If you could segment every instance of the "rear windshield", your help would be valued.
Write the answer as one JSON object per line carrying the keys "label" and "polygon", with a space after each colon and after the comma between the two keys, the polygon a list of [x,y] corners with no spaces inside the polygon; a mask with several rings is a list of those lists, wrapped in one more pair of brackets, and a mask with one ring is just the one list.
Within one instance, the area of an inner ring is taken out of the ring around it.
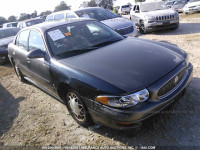
{"label": "rear windshield", "polygon": [[18,33],[20,29],[16,28],[11,29],[10,27],[10,29],[6,29],[0,30],[0,39],[1,39],[14,36]]}
{"label": "rear windshield", "polygon": [[91,18],[99,21],[103,21],[104,20],[116,18],[117,16],[113,13],[107,10],[103,9],[84,9],[86,10],[81,10],[74,12],[80,17],[87,18]]}
{"label": "rear windshield", "polygon": [[129,5],[126,5],[122,6],[122,8],[130,8],[130,6]]}
{"label": "rear windshield", "polygon": [[45,22],[44,21],[43,19],[35,19],[37,20],[33,20],[26,22],[26,25],[29,26],[35,25],[41,23]]}

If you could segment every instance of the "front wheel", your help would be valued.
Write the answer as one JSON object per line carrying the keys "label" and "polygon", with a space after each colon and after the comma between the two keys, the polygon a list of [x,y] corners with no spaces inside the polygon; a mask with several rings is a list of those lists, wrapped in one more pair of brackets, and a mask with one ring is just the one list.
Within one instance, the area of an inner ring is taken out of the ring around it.
{"label": "front wheel", "polygon": [[144,22],[142,20],[140,23],[139,30],[141,34],[146,34],[147,32],[146,27],[145,29]]}
{"label": "front wheel", "polygon": [[66,98],[67,102],[67,106],[69,111],[71,115],[77,123],[78,123],[82,126],[87,127],[93,123],[90,115],[87,109],[87,108],[84,103],[81,99],[81,98],[77,92],[73,90],[69,90],[67,93]]}

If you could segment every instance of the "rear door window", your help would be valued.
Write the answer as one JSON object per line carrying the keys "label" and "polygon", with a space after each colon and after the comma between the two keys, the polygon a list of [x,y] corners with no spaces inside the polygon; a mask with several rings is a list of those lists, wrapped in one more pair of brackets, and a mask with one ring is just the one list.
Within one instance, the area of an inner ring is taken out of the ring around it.
{"label": "rear door window", "polygon": [[20,33],[17,38],[16,43],[16,45],[22,48],[27,51],[28,51],[28,48],[27,44],[28,44],[29,30],[27,30],[20,32]]}
{"label": "rear door window", "polygon": [[64,13],[60,14],[55,15],[54,20],[60,20],[64,19]]}
{"label": "rear door window", "polygon": [[54,19],[53,20],[53,15],[49,15],[51,16],[47,16],[46,21],[53,21]]}

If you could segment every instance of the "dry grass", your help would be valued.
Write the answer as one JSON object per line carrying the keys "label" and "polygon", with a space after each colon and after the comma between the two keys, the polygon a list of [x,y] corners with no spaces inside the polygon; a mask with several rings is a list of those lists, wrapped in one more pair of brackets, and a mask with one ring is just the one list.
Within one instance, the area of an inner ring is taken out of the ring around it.
{"label": "dry grass", "polygon": [[10,64],[7,64],[3,66],[0,66],[0,78],[4,76],[10,75],[10,74],[14,73],[14,69],[13,68]]}

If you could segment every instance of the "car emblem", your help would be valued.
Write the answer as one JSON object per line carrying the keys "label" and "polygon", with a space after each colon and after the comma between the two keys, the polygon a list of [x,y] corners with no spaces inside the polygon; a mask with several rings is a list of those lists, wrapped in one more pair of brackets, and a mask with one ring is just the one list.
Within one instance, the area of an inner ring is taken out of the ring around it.
{"label": "car emblem", "polygon": [[177,77],[176,75],[174,82],[176,85],[178,83],[179,79],[178,75]]}

